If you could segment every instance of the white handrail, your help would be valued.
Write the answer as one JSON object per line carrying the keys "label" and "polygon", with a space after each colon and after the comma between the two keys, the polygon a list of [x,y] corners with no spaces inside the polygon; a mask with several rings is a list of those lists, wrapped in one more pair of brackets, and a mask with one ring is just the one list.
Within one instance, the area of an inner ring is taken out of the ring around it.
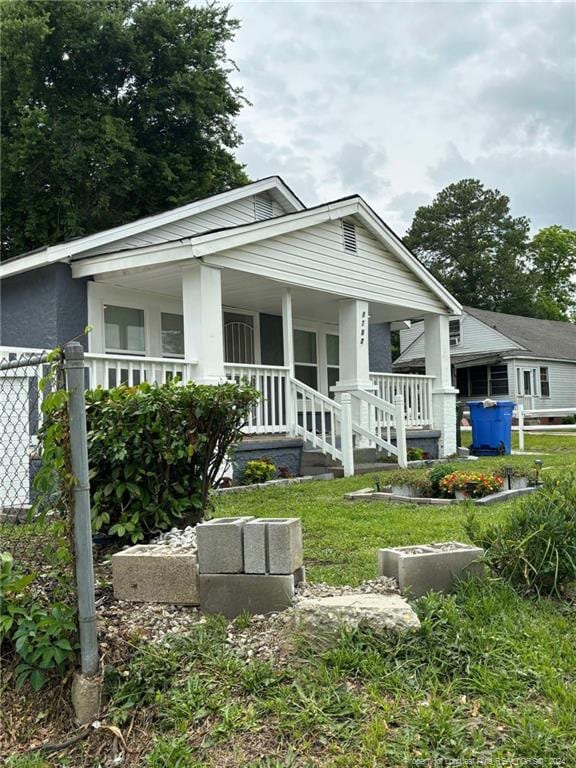
{"label": "white handrail", "polygon": [[574,429],[574,425],[525,425],[525,418],[544,416],[561,416],[576,415],[576,407],[562,408],[525,409],[522,404],[518,404],[516,408],[516,413],[518,420],[518,443],[520,451],[524,451],[525,447],[524,433],[531,431],[551,431],[556,430],[561,431]]}
{"label": "white handrail", "polygon": [[[398,457],[399,466],[405,468],[407,464],[406,430],[403,395],[394,395],[394,405],[363,390],[351,390],[350,395],[365,404],[366,425],[356,422],[352,424],[353,431],[363,437],[371,444],[375,445]],[[396,445],[391,442],[391,431],[392,425],[395,429]],[[386,438],[382,437],[385,431]]]}
{"label": "white handrail", "polygon": [[289,381],[293,408],[293,415],[294,421],[291,426],[294,433],[333,458],[342,462],[345,476],[353,475],[353,451],[347,447],[351,444],[350,428],[351,422],[349,399],[341,405],[300,381],[290,377]]}

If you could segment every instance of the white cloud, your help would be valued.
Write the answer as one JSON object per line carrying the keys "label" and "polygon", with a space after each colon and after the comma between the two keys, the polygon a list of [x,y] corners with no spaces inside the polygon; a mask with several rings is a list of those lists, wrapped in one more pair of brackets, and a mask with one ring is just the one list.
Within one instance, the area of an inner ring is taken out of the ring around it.
{"label": "white cloud", "polygon": [[241,71],[234,77],[254,106],[245,108],[238,122],[245,141],[238,154],[252,177],[281,173],[305,202],[312,204],[358,191],[393,226],[403,231],[409,224],[415,208],[430,199],[444,184],[470,174],[510,195],[515,215],[528,215],[536,228],[553,222],[575,227],[574,100],[576,85],[574,70],[575,7],[566,3],[483,3],[235,2],[231,12],[243,22],[230,53]]}

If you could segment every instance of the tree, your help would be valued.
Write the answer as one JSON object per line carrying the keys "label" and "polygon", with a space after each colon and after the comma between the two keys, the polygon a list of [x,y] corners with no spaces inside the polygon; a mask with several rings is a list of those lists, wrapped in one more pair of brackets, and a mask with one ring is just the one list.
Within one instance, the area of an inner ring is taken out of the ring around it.
{"label": "tree", "polygon": [[229,82],[230,67],[225,50],[238,25],[225,8],[215,6],[193,7],[185,0],[66,0],[5,0],[2,5],[2,241],[4,258],[26,250],[117,225],[246,183],[247,177],[231,152],[241,141],[233,122],[244,102],[241,91]]}
{"label": "tree", "polygon": [[542,229],[535,235],[530,245],[530,279],[535,288],[534,301],[536,312],[539,316],[550,319],[563,320],[576,319],[576,232],[558,225],[553,225]]}
{"label": "tree", "polygon": [[477,179],[465,179],[448,186],[439,193],[431,204],[417,209],[411,226],[404,241],[429,269],[462,304],[495,311],[530,315],[532,304],[528,276],[524,266],[528,245],[529,220],[524,217],[512,218],[509,208],[509,198],[496,190],[486,189]]}

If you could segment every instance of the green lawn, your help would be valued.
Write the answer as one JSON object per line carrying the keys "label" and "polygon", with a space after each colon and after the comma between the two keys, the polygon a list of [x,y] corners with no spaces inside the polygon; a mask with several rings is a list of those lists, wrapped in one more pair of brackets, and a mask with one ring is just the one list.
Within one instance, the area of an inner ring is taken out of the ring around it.
{"label": "green lawn", "polygon": [[[229,633],[252,632],[260,637],[261,625],[241,616],[232,629],[216,617],[162,645],[139,642],[123,668],[107,670],[108,711],[101,720],[119,725],[131,751],[123,765],[155,768],[398,768],[402,766],[566,766],[576,766],[576,613],[574,605],[548,599],[525,599],[496,579],[462,584],[453,595],[430,595],[414,603],[423,627],[414,635],[374,635],[365,631],[343,632],[331,643],[320,635],[296,633],[294,640],[271,663],[257,658],[240,658],[229,642]],[[373,476],[316,482],[220,496],[216,502],[215,515],[301,516],[309,581],[356,584],[375,575],[376,550],[380,546],[464,538],[462,508],[346,502],[343,493],[372,484]],[[532,435],[527,442],[543,451],[551,445],[564,447],[543,460],[551,473],[576,467],[576,439],[544,437],[545,446]],[[38,768],[55,765],[99,766],[106,764],[87,746],[80,746],[68,762],[12,762],[13,768]],[[495,520],[505,515],[511,503],[479,509],[483,520]],[[475,463],[475,468],[489,469],[498,460],[486,459]],[[532,457],[510,457],[509,463],[533,463]],[[292,630],[279,629],[281,641],[295,636]]]}

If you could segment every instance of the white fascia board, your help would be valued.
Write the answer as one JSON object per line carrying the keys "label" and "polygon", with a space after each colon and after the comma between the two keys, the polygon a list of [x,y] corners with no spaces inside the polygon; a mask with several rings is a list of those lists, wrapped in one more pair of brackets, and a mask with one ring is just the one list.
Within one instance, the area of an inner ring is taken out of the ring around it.
{"label": "white fascia board", "polygon": [[28,271],[60,261],[67,261],[77,254],[153,229],[231,202],[272,190],[277,191],[296,212],[305,210],[304,206],[286,186],[279,177],[271,177],[170,210],[88,236],[46,248],[44,251],[10,261],[0,266],[0,278],[6,277]]}
{"label": "white fascia board", "polygon": [[360,209],[359,213],[361,218],[366,225],[380,240],[384,242],[388,249],[402,261],[406,267],[420,278],[451,311],[450,314],[461,316],[463,307],[450,293],[410,252],[398,237],[386,228],[366,203],[360,197],[359,202]]}
{"label": "white fascia board", "polygon": [[96,256],[71,262],[72,276],[78,278],[114,273],[124,273],[139,270],[143,270],[160,265],[164,266],[176,262],[193,259],[195,255],[189,241],[183,242],[158,244],[111,254],[104,256]]}

